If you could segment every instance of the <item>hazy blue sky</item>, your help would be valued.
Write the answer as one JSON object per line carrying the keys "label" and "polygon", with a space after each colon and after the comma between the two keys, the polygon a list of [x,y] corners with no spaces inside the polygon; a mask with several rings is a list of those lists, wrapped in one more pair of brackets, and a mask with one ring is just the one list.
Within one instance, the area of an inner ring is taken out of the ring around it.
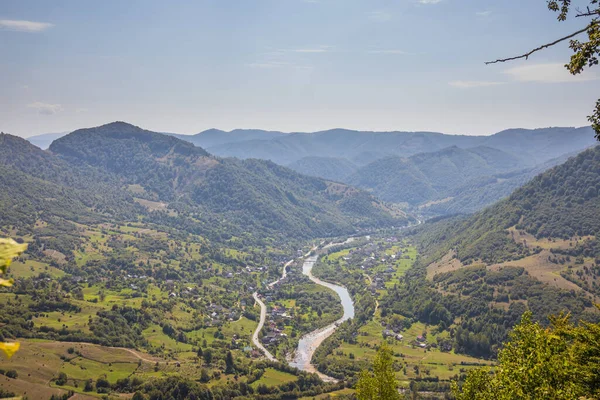
{"label": "hazy blue sky", "polygon": [[153,1],[147,0],[57,1],[0,0],[0,130],[22,136],[72,130],[122,119],[151,130],[194,133],[213,127],[224,129],[255,128],[290,131],[310,131],[339,127],[368,130],[427,130],[466,134],[489,134],[509,127],[584,126],[600,91],[600,67],[577,79],[569,76],[562,66],[571,54],[566,43],[524,61],[486,67],[483,62],[497,57],[514,55],[575,30],[583,21],[556,22],[555,15],[546,10],[546,0],[243,0]]}

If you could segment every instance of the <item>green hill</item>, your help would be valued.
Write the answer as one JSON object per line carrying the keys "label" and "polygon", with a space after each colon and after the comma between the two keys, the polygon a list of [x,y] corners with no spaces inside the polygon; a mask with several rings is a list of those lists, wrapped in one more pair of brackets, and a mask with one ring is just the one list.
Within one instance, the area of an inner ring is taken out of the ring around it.
{"label": "green hill", "polygon": [[477,259],[492,262],[501,261],[515,257],[515,242],[506,230],[513,227],[539,239],[544,238],[568,239],[574,236],[596,235],[600,230],[600,200],[598,193],[600,186],[600,147],[597,146],[582,153],[563,164],[537,176],[524,186],[516,190],[510,197],[462,222],[457,226],[449,227],[438,232],[441,237],[449,237],[450,231],[459,233],[452,234],[452,238],[443,241],[444,248],[456,248],[461,261],[466,262]]}
{"label": "green hill", "polygon": [[358,166],[346,159],[342,158],[316,157],[306,157],[288,165],[288,167],[302,174],[319,177],[339,182],[343,182],[346,178],[357,170]]}
{"label": "green hill", "polygon": [[365,193],[350,187],[302,175],[268,161],[223,159],[212,156],[202,149],[174,137],[144,130],[122,122],[118,122],[96,128],[79,130],[55,141],[49,150],[73,165],[86,165],[118,176],[123,185],[133,188],[136,197],[158,203],[176,213],[178,217],[203,215],[203,220],[219,221],[225,232],[230,228],[237,235],[252,234],[306,237],[337,235],[355,232],[356,228],[403,223],[405,218],[394,219],[383,205]]}
{"label": "green hill", "polygon": [[361,168],[346,179],[347,183],[370,190],[379,197],[386,201],[416,205],[432,200],[443,199],[449,195],[452,190],[465,184],[471,180],[525,166],[526,162],[517,157],[499,150],[482,146],[471,149],[464,149],[454,146],[436,152],[419,154],[408,158],[390,157],[379,160]]}
{"label": "green hill", "polygon": [[599,278],[600,244],[598,237],[600,230],[600,195],[600,146],[588,150],[537,176],[506,199],[470,217],[454,217],[426,223],[415,232],[422,256],[397,287],[381,302],[384,308],[396,313],[445,328],[451,328],[455,351],[482,356],[493,356],[511,328],[526,309],[532,311],[536,320],[547,323],[547,315],[569,312],[575,320],[600,320],[600,315],[592,304],[600,302]]}

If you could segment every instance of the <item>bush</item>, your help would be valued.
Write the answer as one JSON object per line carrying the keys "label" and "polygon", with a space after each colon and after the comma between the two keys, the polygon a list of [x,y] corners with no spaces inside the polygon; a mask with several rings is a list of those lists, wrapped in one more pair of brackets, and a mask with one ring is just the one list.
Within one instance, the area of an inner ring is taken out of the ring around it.
{"label": "bush", "polygon": [[16,379],[18,376],[18,374],[16,370],[8,370],[5,375],[9,378]]}
{"label": "bush", "polygon": [[66,385],[68,378],[65,372],[60,372],[57,379],[55,381],[56,384],[60,386]]}

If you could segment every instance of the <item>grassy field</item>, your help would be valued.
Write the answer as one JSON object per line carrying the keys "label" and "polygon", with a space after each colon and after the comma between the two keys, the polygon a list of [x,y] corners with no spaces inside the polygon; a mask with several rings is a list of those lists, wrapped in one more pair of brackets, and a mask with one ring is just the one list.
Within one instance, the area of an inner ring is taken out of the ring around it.
{"label": "grassy field", "polygon": [[255,388],[262,384],[269,386],[276,386],[287,383],[297,381],[297,376],[284,372],[276,370],[272,368],[267,368],[261,378],[250,385]]}
{"label": "grassy field", "polygon": [[10,267],[9,272],[9,277],[16,279],[30,278],[38,276],[42,273],[46,273],[52,278],[59,278],[64,277],[65,273],[57,268],[53,267],[48,264],[32,260],[27,260],[23,262],[19,261],[13,262]]}
{"label": "grassy field", "polygon": [[193,347],[192,345],[185,343],[178,342],[174,339],[165,334],[162,329],[159,325],[152,325],[146,329],[142,332],[143,336],[147,339],[150,344],[151,345],[158,348],[163,348],[171,352],[175,352],[175,353],[191,351]]}
{"label": "grassy field", "polygon": [[[83,381],[90,379],[95,380],[100,377],[106,377],[112,384],[118,379],[130,376],[135,373],[145,376],[153,371],[153,359],[142,360],[132,352],[126,350],[99,346],[90,344],[46,341],[42,340],[21,340],[21,348],[10,360],[0,359],[0,368],[4,370],[16,370],[18,374],[17,379],[0,378],[0,388],[28,395],[32,399],[47,399],[54,394],[62,394],[69,390],[80,392],[79,398],[84,399],[99,397],[91,393],[83,393]],[[65,372],[69,380],[64,387],[57,387],[53,381],[57,377],[59,372]]]}
{"label": "grassy field", "polygon": [[[443,352],[435,348],[429,347],[425,349],[418,346],[415,339],[419,336],[425,336],[428,344],[436,344],[439,339],[445,339],[449,337],[449,331],[438,332],[437,328],[419,322],[411,324],[410,328],[402,332],[403,340],[398,340],[391,338],[384,339],[383,332],[386,328],[382,322],[380,308],[371,320],[359,329],[356,344],[343,342],[329,355],[327,359],[335,359],[343,363],[372,362],[378,348],[385,339],[393,351],[396,364],[400,366],[396,378],[407,387],[411,379],[429,377],[437,377],[443,380],[448,380],[462,371],[466,371],[475,367],[464,364],[488,364],[487,362],[471,357],[448,352]],[[386,288],[392,288],[413,264],[417,255],[416,247],[403,243],[395,243],[391,244],[380,241],[376,243],[379,249],[372,253],[376,261],[375,265],[371,267],[368,273],[373,276],[387,272],[385,284]],[[349,249],[328,255],[328,260],[337,260],[338,266],[344,270],[353,271],[357,270],[361,264],[356,265],[351,261],[346,261],[341,258],[347,256]],[[387,295],[387,289],[376,290],[381,297]],[[395,271],[390,275],[389,271],[390,265]],[[369,257],[368,253],[361,257]],[[366,279],[366,284],[371,283]]]}
{"label": "grassy field", "polygon": [[[452,352],[443,352],[437,349],[424,349],[412,344],[418,336],[425,334],[428,343],[436,343],[438,338],[445,338],[449,335],[447,331],[437,332],[433,328],[420,323],[414,323],[409,329],[402,333],[404,337],[403,341],[387,338],[388,343],[394,353],[394,357],[404,368],[397,372],[397,380],[407,383],[411,379],[419,377],[436,376],[440,379],[447,380],[459,373],[460,369],[467,370],[475,367],[460,364],[490,364],[489,362],[463,355],[456,354]],[[385,328],[377,321],[373,320],[359,330],[358,343],[354,344],[344,343],[337,348],[330,357],[348,361],[364,361],[371,362],[375,355],[377,349],[383,340],[382,332]]]}

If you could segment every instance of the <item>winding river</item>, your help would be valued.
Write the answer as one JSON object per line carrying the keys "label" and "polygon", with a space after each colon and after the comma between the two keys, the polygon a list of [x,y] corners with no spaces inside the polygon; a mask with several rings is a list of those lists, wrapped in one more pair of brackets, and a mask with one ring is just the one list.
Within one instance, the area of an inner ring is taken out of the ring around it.
{"label": "winding river", "polygon": [[[305,260],[303,264],[302,273],[315,283],[330,289],[337,293],[340,299],[343,309],[343,316],[333,323],[324,327],[304,335],[300,340],[293,359],[289,361],[289,365],[304,371],[318,374],[323,381],[330,382],[336,382],[336,379],[319,372],[311,362],[314,353],[318,347],[326,339],[334,333],[339,324],[354,317],[355,313],[353,301],[348,291],[345,287],[323,281],[313,275],[312,270],[319,256],[318,254],[310,255],[314,252],[318,250],[318,246],[314,246],[308,253],[304,255]],[[266,320],[266,305],[261,301],[257,292],[252,295],[261,308],[261,312],[259,324],[252,337],[254,343],[265,355],[270,361],[276,361],[276,359],[260,342],[258,336]],[[295,260],[291,260],[284,265],[281,277],[267,286],[272,287],[274,286],[285,278],[287,274],[287,267]],[[331,243],[323,247],[323,250],[352,242],[355,238],[351,238],[341,243]]]}
{"label": "winding river", "polygon": [[[326,339],[333,334],[339,325],[343,322],[353,318],[355,314],[354,304],[348,291],[345,287],[323,281],[317,278],[312,274],[312,270],[319,256],[317,254],[307,257],[303,265],[302,273],[315,283],[330,289],[337,293],[340,299],[343,309],[343,316],[332,324],[309,333],[302,337],[299,342],[294,358],[290,361],[290,365],[304,371],[318,374],[322,380],[335,383],[336,379],[320,373],[311,362],[311,360],[316,350],[322,343]],[[324,249],[348,243],[355,239],[351,238],[343,243],[335,243],[325,246]]]}

